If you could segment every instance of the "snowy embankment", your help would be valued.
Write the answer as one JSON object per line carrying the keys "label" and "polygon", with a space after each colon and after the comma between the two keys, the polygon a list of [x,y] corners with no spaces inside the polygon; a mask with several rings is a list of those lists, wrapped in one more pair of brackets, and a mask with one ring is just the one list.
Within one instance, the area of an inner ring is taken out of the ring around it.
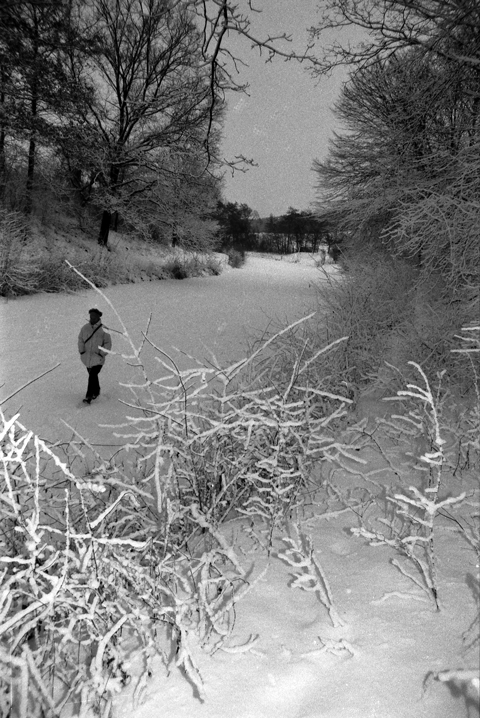
{"label": "snowy embankment", "polygon": [[[425,590],[390,563],[398,554],[388,546],[373,547],[350,532],[371,509],[374,494],[383,499],[386,487],[407,487],[418,478],[400,447],[372,443],[356,450],[353,461],[318,465],[312,476],[312,493],[295,518],[304,536],[310,539],[314,554],[304,555],[303,568],[288,539],[299,542],[293,527],[277,532],[269,559],[263,549],[261,527],[254,533],[250,521],[235,519],[224,524],[223,534],[244,568],[248,582],[257,582],[234,606],[232,631],[224,645],[210,655],[198,647],[192,630],[190,650],[194,654],[203,685],[204,701],[175,664],[175,655],[170,655],[168,672],[159,656],[148,681],[135,683],[141,671],[135,658],[123,668],[134,677],[114,704],[113,715],[119,718],[322,718],[473,718],[478,708],[474,683],[455,676],[448,682],[447,669],[473,668],[479,652],[474,643],[478,566],[478,556],[462,537],[453,533],[451,523],[445,520],[437,532],[435,546],[441,611],[437,611]],[[315,294],[312,284],[320,278],[313,261],[289,262],[254,256],[244,268],[217,277],[114,287],[106,292],[137,342],[151,312],[150,338],[184,367],[193,361],[186,354],[208,361],[212,351],[221,363],[244,356],[252,336],[310,313]],[[97,425],[120,423],[125,412],[122,383],[129,380],[131,369],[117,356],[109,357],[101,376],[102,398],[87,408],[81,404],[87,378],[76,352],[76,336],[90,306],[98,305],[108,328],[120,329],[110,309],[92,290],[76,296],[38,296],[1,304],[2,396],[6,396],[37,374],[59,362],[60,366],[10,400],[6,407],[9,415],[21,408],[21,422],[52,442],[70,436],[64,421],[109,454],[119,442],[111,429]],[[473,515],[473,477],[453,474],[447,490],[454,495],[467,491]],[[146,347],[147,369],[155,376],[159,369],[152,352]],[[119,335],[113,332],[115,350],[125,351]],[[326,480],[334,489],[314,493]],[[325,592],[311,590],[316,581]]]}

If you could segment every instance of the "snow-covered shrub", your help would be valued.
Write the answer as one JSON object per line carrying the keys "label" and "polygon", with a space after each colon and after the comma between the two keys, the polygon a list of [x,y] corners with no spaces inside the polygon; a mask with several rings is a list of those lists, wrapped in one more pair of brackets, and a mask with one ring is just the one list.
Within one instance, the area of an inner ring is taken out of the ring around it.
{"label": "snow-covered shrub", "polygon": [[480,278],[480,209],[478,201],[479,184],[479,145],[468,141],[460,150],[453,160],[449,155],[436,180],[405,187],[396,204],[396,216],[385,233],[385,239],[393,245],[399,254],[420,257],[423,275],[440,277],[458,297],[458,292],[469,288],[477,297]]}
{"label": "snow-covered shrub", "polygon": [[295,524],[296,539],[289,536],[282,538],[288,547],[278,553],[279,558],[295,569],[294,578],[291,587],[315,593],[319,600],[327,610],[333,627],[342,627],[344,623],[335,606],[329,582],[318,558],[315,554],[310,537],[301,532],[297,524]]}
{"label": "snow-covered shrub", "polygon": [[203,253],[191,252],[183,250],[177,250],[166,256],[162,261],[162,270],[166,278],[181,279],[205,275],[217,275],[221,273],[221,266],[217,259],[212,255]]}
{"label": "snow-covered shrub", "polygon": [[399,261],[387,260],[381,256],[372,254],[343,259],[343,271],[336,275],[326,274],[326,280],[319,283],[317,290],[319,309],[323,317],[317,328],[319,344],[343,336],[349,337],[335,354],[335,364],[329,364],[329,372],[357,387],[364,385],[375,378],[384,360],[389,358],[393,332],[404,322],[410,311],[410,293],[414,273],[411,267]]}
{"label": "snow-covered shrub", "polygon": [[0,296],[16,296],[41,292],[59,292],[78,291],[85,286],[84,281],[70,270],[64,261],[68,256],[96,286],[101,287],[131,280],[135,274],[131,269],[117,254],[96,248],[91,254],[79,249],[70,249],[68,254],[53,248],[45,249],[34,243],[29,241],[29,230],[24,218],[19,214],[3,212],[0,216]]}
{"label": "snow-covered shrub", "polygon": [[[478,467],[480,426],[480,398],[477,385],[477,404],[465,416],[459,428],[460,436],[452,433],[446,408],[446,396],[442,389],[443,372],[438,373],[436,386],[432,387],[423,369],[415,363],[410,362],[422,380],[418,384],[410,383],[390,399],[403,402],[403,410],[380,423],[385,433],[398,442],[404,440],[408,446],[414,445],[417,437],[423,437],[422,449],[416,457],[418,464],[412,468],[418,472],[410,487],[387,490],[384,496],[386,516],[375,516],[375,524],[361,519],[361,527],[352,529],[353,534],[367,539],[372,546],[390,546],[408,561],[402,564],[396,559],[392,559],[392,563],[430,597],[436,608],[440,611],[440,600],[437,576],[435,544],[435,526],[440,515],[445,516],[446,512],[464,505],[467,495],[466,490],[453,497],[448,490],[448,476],[460,470],[461,463],[466,468]],[[480,534],[474,525],[479,515],[472,512],[471,521],[455,518],[456,530],[464,536],[479,556],[480,553]],[[461,337],[470,344],[464,351],[478,352],[478,326],[463,330],[471,333],[469,337]],[[412,566],[417,570],[411,574]],[[465,456],[470,458],[465,464]]]}
{"label": "snow-covered shrub", "polygon": [[430,375],[446,369],[449,384],[465,390],[471,387],[471,374],[466,365],[454,360],[451,353],[455,345],[455,336],[466,323],[476,320],[479,308],[478,299],[471,292],[452,299],[448,292],[443,292],[441,279],[432,276],[426,280],[413,265],[401,260],[389,258],[381,254],[368,254],[364,252],[347,254],[342,261],[343,269],[339,274],[326,276],[318,286],[319,321],[311,327],[309,341],[320,346],[338,337],[348,335],[348,339],[321,371],[348,383],[355,392],[375,383],[379,389],[390,391],[401,387],[403,373],[407,378],[412,369],[409,362],[415,361]]}
{"label": "snow-covered shrub", "polygon": [[[180,370],[172,357],[153,345],[162,375],[153,381],[145,375],[139,383],[128,384],[134,399],[128,404],[138,410],[121,429],[129,450],[138,455],[137,464],[144,476],[144,481],[155,484],[157,495],[187,506],[195,503],[215,526],[232,515],[244,515],[264,521],[271,537],[275,528],[294,508],[307,482],[313,463],[338,446],[329,424],[344,413],[348,398],[310,385],[305,375],[309,367],[309,360],[304,361],[300,352],[283,384],[270,383],[264,368],[263,354],[274,364],[276,356],[269,354],[269,348],[274,351],[279,339],[304,321],[303,318],[267,339],[245,359],[226,367],[216,366],[214,359],[208,367],[201,364],[186,370]],[[328,397],[330,412],[313,411],[322,397]],[[141,365],[140,354],[122,355],[125,360],[135,359]],[[188,511],[184,517],[183,529],[188,522]]]}
{"label": "snow-covered shrub", "polygon": [[246,258],[245,257],[245,252],[233,248],[227,249],[228,263],[232,268],[238,268],[242,267],[245,263]]}
{"label": "snow-covered shrub", "polygon": [[[0,296],[11,297],[42,292],[73,292],[81,290],[86,284],[66,266],[67,259],[75,266],[97,287],[101,287],[147,279],[183,278],[207,275],[219,275],[222,270],[221,264],[213,254],[206,252],[198,252],[181,249],[172,251],[166,254],[160,251],[143,256],[133,252],[120,252],[115,247],[101,248],[94,242],[89,248],[76,246],[72,243],[58,246],[45,228],[40,231],[26,220],[23,214],[1,210],[0,215]],[[34,242],[33,234],[37,235]]]}
{"label": "snow-covered shrub", "polygon": [[218,649],[231,635],[234,605],[256,583],[242,566],[234,550],[196,505],[180,505],[164,496],[163,505],[155,491],[111,462],[99,464],[90,475],[76,477],[45,443],[20,424],[17,416],[9,419],[0,411],[0,525],[0,714],[29,718],[46,715],[86,715],[92,709],[107,717],[113,696],[131,681],[131,655],[141,659],[142,671],[136,677],[135,696],[142,693],[154,657],[160,653],[166,665],[172,660],[182,668],[202,698],[203,689],[192,649],[197,643],[210,652]]}

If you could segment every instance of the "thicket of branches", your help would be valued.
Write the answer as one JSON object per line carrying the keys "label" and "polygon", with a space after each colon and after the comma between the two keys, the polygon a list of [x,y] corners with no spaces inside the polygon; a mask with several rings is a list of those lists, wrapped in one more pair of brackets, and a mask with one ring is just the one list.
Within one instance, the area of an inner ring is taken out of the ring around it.
{"label": "thicket of branches", "polygon": [[344,63],[353,70],[335,109],[346,130],[334,136],[327,160],[315,162],[319,183],[321,209],[334,213],[347,244],[359,246],[371,245],[388,253],[414,258],[423,275],[441,279],[449,295],[463,293],[463,299],[478,302],[480,251],[477,238],[480,227],[478,153],[480,142],[479,114],[480,110],[480,11],[477,3],[470,0],[436,0],[425,2],[405,0],[378,3],[344,1],[327,3],[323,19],[314,32],[318,35],[328,27],[345,27],[352,24],[367,31],[360,44],[342,48],[338,43],[325,54],[320,72]]}
{"label": "thicket of branches", "polygon": [[[147,326],[142,343],[135,346],[123,324],[123,359],[135,368],[126,399],[129,416],[118,430],[125,442],[124,451],[107,461],[94,453],[94,468],[85,473],[92,449],[84,440],[69,443],[64,459],[20,423],[18,416],[8,418],[0,411],[1,512],[0,635],[0,712],[25,718],[47,715],[110,715],[113,698],[134,678],[133,702],[140,702],[156,655],[180,668],[201,699],[205,693],[195,656],[199,646],[210,653],[223,649],[235,651],[233,636],[236,603],[255,585],[258,571],[244,562],[220,528],[223,522],[235,516],[245,516],[252,525],[252,538],[270,553],[274,534],[297,511],[308,483],[313,462],[349,449],[334,437],[332,426],[344,415],[349,399],[309,380],[315,363],[336,350],[338,342],[306,355],[282,340],[310,317],[306,318],[263,340],[251,354],[230,366],[200,365],[179,372],[173,358],[154,345],[159,367],[158,376],[148,376],[143,366],[143,351],[150,341]],[[279,371],[275,359],[286,351],[293,360],[285,371]],[[133,677],[131,662],[132,652],[140,658],[141,672]]]}
{"label": "thicket of branches", "polygon": [[[335,628],[345,625],[312,542],[299,526],[305,505],[319,507],[318,518],[330,519],[348,510],[360,518],[356,534],[393,550],[402,558],[393,563],[440,611],[443,585],[436,573],[435,534],[439,512],[462,505],[467,494],[444,498],[438,493],[452,464],[456,471],[479,469],[478,405],[464,412],[459,425],[449,426],[440,387],[431,387],[420,366],[420,381],[398,392],[397,400],[413,400],[408,412],[385,424],[391,436],[410,444],[420,434],[427,442],[421,460],[428,464],[428,483],[423,469],[411,487],[388,492],[375,478],[379,469],[372,470],[370,490],[356,486],[353,479],[367,470],[360,452],[371,438],[365,421],[348,426],[346,409],[353,404],[342,371],[331,370],[341,359],[346,336],[326,346],[314,341],[307,327],[315,313],[260,339],[247,356],[229,366],[198,363],[179,371],[174,358],[152,343],[146,326],[141,343],[135,345],[121,319],[121,357],[133,368],[125,401],[128,415],[116,432],[125,439],[124,450],[107,460],[77,434],[61,454],[23,426],[18,416],[8,417],[0,410],[0,526],[0,712],[21,717],[115,715],[114,701],[127,685],[134,706],[141,703],[158,656],[168,672],[176,664],[201,700],[207,698],[198,660],[199,651],[247,652],[260,637],[252,635],[239,644],[234,632],[237,604],[264,576],[221,527],[227,520],[237,518],[247,541],[269,557],[280,536],[286,545],[277,556],[295,569],[292,587],[314,592]],[[479,340],[477,327],[457,339],[462,360],[469,359],[475,380]],[[472,512],[455,520],[461,537],[478,553],[479,538]],[[346,492],[333,483],[339,466],[351,472],[353,482]],[[154,349],[159,373],[150,376],[143,365],[146,346]],[[319,486],[312,476],[312,467],[321,463],[328,478]],[[332,645],[355,655],[354,647],[342,639]]]}

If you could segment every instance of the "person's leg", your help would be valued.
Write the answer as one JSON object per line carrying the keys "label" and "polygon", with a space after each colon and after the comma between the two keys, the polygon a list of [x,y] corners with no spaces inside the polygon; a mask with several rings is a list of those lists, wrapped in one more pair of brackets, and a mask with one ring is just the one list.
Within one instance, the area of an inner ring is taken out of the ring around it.
{"label": "person's leg", "polygon": [[99,382],[98,375],[102,367],[101,365],[97,365],[87,369],[89,376],[87,390],[86,398],[91,400],[95,398],[100,394],[100,387]]}
{"label": "person's leg", "polygon": [[88,380],[86,396],[85,399],[90,401],[91,400],[93,395],[92,392],[92,384],[93,380],[92,373],[92,368],[87,367],[88,376]]}
{"label": "person's leg", "polygon": [[98,376],[101,372],[102,368],[101,364],[97,364],[97,366],[92,366],[92,370],[90,375],[92,378],[92,392],[91,396],[95,400],[100,393],[100,383],[98,380]]}

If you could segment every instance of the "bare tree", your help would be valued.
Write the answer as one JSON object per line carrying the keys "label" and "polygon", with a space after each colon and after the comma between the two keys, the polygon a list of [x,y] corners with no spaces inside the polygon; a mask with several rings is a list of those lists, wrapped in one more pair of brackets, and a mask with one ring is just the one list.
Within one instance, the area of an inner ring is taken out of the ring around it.
{"label": "bare tree", "polygon": [[232,52],[229,38],[235,36],[243,38],[249,45],[251,50],[257,52],[264,57],[266,62],[270,62],[277,58],[287,61],[301,62],[312,68],[317,65],[318,60],[314,52],[314,41],[307,42],[302,52],[287,49],[292,40],[291,34],[285,32],[277,34],[268,34],[262,37],[257,35],[252,26],[252,17],[261,12],[251,0],[246,0],[242,3],[232,0],[186,0],[198,18],[201,26],[202,41],[201,50],[204,61],[210,66],[210,83],[212,100],[214,105],[215,92],[219,90],[222,94],[228,90],[244,91],[247,87],[238,81],[237,69],[242,63]]}
{"label": "bare tree", "polygon": [[96,93],[83,119],[88,131],[84,136],[97,138],[95,166],[96,201],[103,204],[99,241],[103,246],[107,244],[112,215],[125,207],[128,200],[159,184],[156,175],[171,171],[171,153],[191,155],[202,151],[206,124],[211,120],[209,77],[199,53],[199,34],[188,6],[169,0],[94,0],[84,20],[95,31],[96,48],[85,68],[96,88]]}
{"label": "bare tree", "polygon": [[402,49],[416,47],[429,56],[440,57],[464,68],[480,71],[480,7],[477,0],[327,0],[323,5],[321,21],[312,29],[312,39],[319,39],[325,31],[333,29],[356,28],[364,31],[357,42],[335,42],[326,48],[322,61],[317,64],[316,71],[325,72],[340,64],[356,67],[363,67],[390,56]]}
{"label": "bare tree", "polygon": [[[288,49],[289,36],[285,33],[257,37],[252,30],[252,18],[257,11],[250,0],[137,0],[4,0],[0,6],[0,160],[4,159],[8,137],[23,150],[29,141],[27,194],[31,194],[36,159],[49,147],[52,166],[61,154],[69,180],[81,193],[84,201],[95,201],[103,212],[98,242],[106,245],[112,218],[129,213],[138,221],[140,208],[165,207],[170,187],[189,187],[188,192],[197,192],[201,186],[209,192],[218,166],[218,132],[227,92],[246,89],[237,79],[238,60],[231,51],[231,37],[239,36],[269,62],[277,56],[285,60],[316,63],[310,44],[300,53]],[[20,86],[19,77],[29,92],[22,95],[24,107],[28,95],[28,127],[12,122],[8,104]],[[12,38],[17,38],[25,46],[31,45],[31,62],[23,65],[19,52],[13,50]],[[71,21],[62,38],[58,38],[58,19],[62,13]],[[47,39],[51,53],[49,70],[45,72]],[[14,34],[8,32],[12,18],[21,18],[23,24],[14,21]],[[243,167],[246,158],[240,157],[230,165]],[[57,32],[55,43],[49,42]]]}
{"label": "bare tree", "polygon": [[[106,244],[112,216],[122,207],[134,183],[136,197],[140,191],[140,173],[151,178],[153,173],[168,175],[171,170],[167,162],[163,168],[161,158],[184,153],[204,157],[203,173],[211,173],[215,169],[218,128],[227,90],[244,90],[233,77],[236,61],[228,48],[228,38],[233,33],[241,35],[270,59],[277,54],[286,59],[303,59],[307,54],[298,55],[278,48],[278,40],[288,40],[287,36],[256,38],[252,35],[249,14],[242,13],[237,4],[226,0],[216,0],[206,3],[201,0],[91,0],[90,10],[84,13],[84,22],[96,38],[97,47],[89,63],[92,81],[96,87],[96,97],[84,119],[89,131],[79,133],[90,139],[96,136],[102,160],[93,173],[96,198],[102,200],[103,210],[99,239],[100,244]],[[86,146],[85,157],[91,152]],[[153,189],[149,179],[148,190]]]}

